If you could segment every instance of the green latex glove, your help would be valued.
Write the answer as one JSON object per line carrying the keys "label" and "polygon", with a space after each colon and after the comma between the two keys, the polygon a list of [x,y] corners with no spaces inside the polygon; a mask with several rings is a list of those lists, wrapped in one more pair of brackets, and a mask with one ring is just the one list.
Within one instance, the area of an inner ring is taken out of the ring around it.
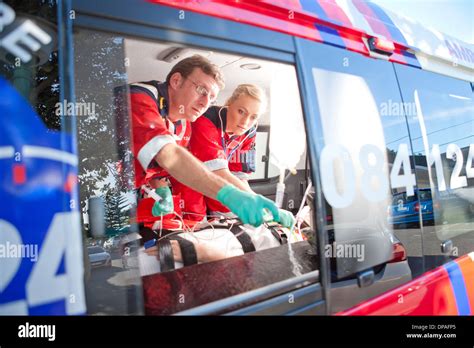
{"label": "green latex glove", "polygon": [[261,225],[264,221],[264,216],[265,212],[264,209],[268,209],[273,216],[274,220],[279,221],[280,218],[278,209],[272,201],[260,195],[243,191],[229,184],[219,190],[217,197],[218,201],[229,208],[232,212],[236,214],[244,224],[250,224],[257,227]]}
{"label": "green latex glove", "polygon": [[155,191],[162,199],[161,201],[157,202],[154,203],[152,210],[152,215],[157,217],[162,215],[166,215],[171,213],[174,211],[174,207],[172,195],[170,188],[167,186],[161,186],[163,187],[156,188]]}
{"label": "green latex glove", "polygon": [[290,229],[295,223],[296,220],[295,219],[292,213],[286,210],[280,209],[279,210],[279,217],[280,217],[279,221],[281,224],[283,226]]}

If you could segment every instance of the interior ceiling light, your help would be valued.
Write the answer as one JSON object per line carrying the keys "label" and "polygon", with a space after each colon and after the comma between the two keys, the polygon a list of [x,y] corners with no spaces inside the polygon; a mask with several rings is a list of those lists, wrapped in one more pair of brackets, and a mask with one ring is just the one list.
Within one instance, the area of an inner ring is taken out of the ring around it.
{"label": "interior ceiling light", "polygon": [[261,68],[262,67],[258,64],[254,63],[246,63],[248,64],[244,64],[240,65],[241,68],[247,70],[257,70]]}

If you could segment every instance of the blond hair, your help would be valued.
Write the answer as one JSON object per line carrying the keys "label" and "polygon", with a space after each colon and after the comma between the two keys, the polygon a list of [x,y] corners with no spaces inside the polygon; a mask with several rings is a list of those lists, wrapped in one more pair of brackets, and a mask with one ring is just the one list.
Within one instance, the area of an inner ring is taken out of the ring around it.
{"label": "blond hair", "polygon": [[267,104],[267,99],[265,93],[262,88],[256,85],[250,84],[239,84],[233,92],[231,96],[227,100],[225,103],[225,106],[228,106],[237,100],[240,96],[245,95],[249,96],[257,100],[261,103],[261,110],[262,114],[266,108]]}

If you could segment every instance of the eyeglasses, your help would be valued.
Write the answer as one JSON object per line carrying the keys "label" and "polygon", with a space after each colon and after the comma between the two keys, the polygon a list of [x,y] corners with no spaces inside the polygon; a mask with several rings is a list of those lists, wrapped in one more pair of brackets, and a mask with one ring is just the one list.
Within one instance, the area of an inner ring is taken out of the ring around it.
{"label": "eyeglasses", "polygon": [[200,96],[207,97],[209,94],[209,98],[210,104],[214,104],[216,101],[216,96],[211,95],[207,88],[197,83],[188,77],[185,77],[185,79],[187,79],[193,83],[196,87],[196,91]]}

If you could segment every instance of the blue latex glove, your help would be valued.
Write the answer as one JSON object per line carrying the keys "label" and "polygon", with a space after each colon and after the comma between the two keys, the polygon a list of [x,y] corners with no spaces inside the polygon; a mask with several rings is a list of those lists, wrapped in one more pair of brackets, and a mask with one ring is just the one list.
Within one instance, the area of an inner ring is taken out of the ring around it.
{"label": "blue latex glove", "polygon": [[167,186],[161,186],[163,187],[156,188],[155,191],[162,199],[161,201],[157,202],[154,203],[152,210],[152,215],[157,217],[162,215],[166,215],[171,213],[174,211],[174,207],[172,195],[170,188]]}
{"label": "blue latex glove", "polygon": [[232,212],[236,214],[244,224],[250,224],[257,227],[261,225],[264,221],[264,209],[268,209],[273,216],[274,220],[279,221],[280,218],[278,209],[272,201],[260,195],[243,191],[229,184],[219,190],[217,197],[218,201],[229,208]]}
{"label": "blue latex glove", "polygon": [[295,218],[292,213],[286,210],[280,209],[279,210],[279,217],[280,217],[279,221],[281,224],[283,226],[290,229],[295,223]]}

